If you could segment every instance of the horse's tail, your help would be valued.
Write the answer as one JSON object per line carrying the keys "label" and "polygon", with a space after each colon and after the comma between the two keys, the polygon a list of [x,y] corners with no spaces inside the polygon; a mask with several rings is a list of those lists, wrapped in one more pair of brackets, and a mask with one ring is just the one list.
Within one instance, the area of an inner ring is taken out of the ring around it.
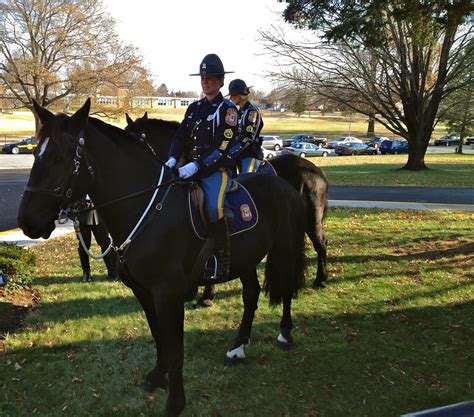
{"label": "horse's tail", "polygon": [[298,200],[288,211],[281,225],[283,230],[267,256],[265,268],[265,280],[263,286],[265,293],[268,294],[270,305],[276,305],[280,304],[285,296],[296,297],[300,289],[304,287],[305,283],[305,271],[306,267],[305,252],[305,219],[303,201],[298,197]]}

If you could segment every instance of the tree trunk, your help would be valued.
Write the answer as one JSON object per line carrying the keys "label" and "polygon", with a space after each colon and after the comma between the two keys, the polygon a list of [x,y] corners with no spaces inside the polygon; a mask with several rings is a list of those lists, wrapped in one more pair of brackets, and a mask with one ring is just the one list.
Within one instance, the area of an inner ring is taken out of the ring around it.
{"label": "tree trunk", "polygon": [[375,120],[371,117],[369,116],[368,120],[367,137],[367,138],[371,138],[375,136]]}
{"label": "tree trunk", "polygon": [[414,171],[420,171],[428,168],[425,166],[425,157],[427,146],[430,140],[423,140],[423,138],[414,138],[409,141],[409,151],[408,160],[406,164],[403,169]]}

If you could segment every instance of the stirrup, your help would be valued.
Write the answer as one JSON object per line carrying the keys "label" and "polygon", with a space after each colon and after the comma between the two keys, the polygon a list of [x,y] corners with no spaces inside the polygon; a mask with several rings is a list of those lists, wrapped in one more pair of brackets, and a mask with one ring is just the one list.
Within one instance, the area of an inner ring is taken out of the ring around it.
{"label": "stirrup", "polygon": [[214,253],[211,257],[206,261],[204,269],[204,272],[206,272],[209,270],[208,263],[211,258],[215,259],[214,260],[214,272],[212,276],[210,276],[204,275],[204,280],[209,280],[214,281],[212,280],[217,280],[217,258]]}

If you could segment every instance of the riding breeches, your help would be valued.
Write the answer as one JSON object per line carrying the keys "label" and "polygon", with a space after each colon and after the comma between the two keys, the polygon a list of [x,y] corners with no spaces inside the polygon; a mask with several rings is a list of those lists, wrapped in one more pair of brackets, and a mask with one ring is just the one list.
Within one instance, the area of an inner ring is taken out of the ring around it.
{"label": "riding breeches", "polygon": [[209,221],[212,223],[216,222],[224,217],[224,203],[226,194],[230,188],[231,184],[230,172],[224,169],[219,169],[218,171],[205,178],[201,179],[200,184],[204,193],[205,205]]}
{"label": "riding breeches", "polygon": [[254,158],[250,157],[246,157],[241,160],[241,173],[256,173],[261,163],[261,160]]}

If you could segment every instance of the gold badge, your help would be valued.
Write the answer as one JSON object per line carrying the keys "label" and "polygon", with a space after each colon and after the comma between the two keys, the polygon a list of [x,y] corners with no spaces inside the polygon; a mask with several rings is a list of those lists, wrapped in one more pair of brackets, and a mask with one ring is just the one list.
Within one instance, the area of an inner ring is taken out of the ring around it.
{"label": "gold badge", "polygon": [[247,222],[251,221],[252,219],[252,213],[250,207],[246,204],[242,204],[240,207],[241,215],[243,220]]}
{"label": "gold badge", "polygon": [[238,114],[236,109],[232,107],[229,107],[226,113],[225,120],[226,123],[231,126],[236,126],[238,121]]}
{"label": "gold badge", "polygon": [[231,139],[233,137],[233,133],[232,129],[229,128],[224,131],[224,135],[227,139]]}
{"label": "gold badge", "polygon": [[257,119],[257,111],[250,111],[248,117],[248,119],[251,123],[255,123]]}
{"label": "gold badge", "polygon": [[253,128],[251,125],[248,125],[246,129],[247,132],[252,132]]}
{"label": "gold badge", "polygon": [[220,146],[219,147],[220,150],[225,150],[227,148],[229,141],[227,140],[223,140]]}

